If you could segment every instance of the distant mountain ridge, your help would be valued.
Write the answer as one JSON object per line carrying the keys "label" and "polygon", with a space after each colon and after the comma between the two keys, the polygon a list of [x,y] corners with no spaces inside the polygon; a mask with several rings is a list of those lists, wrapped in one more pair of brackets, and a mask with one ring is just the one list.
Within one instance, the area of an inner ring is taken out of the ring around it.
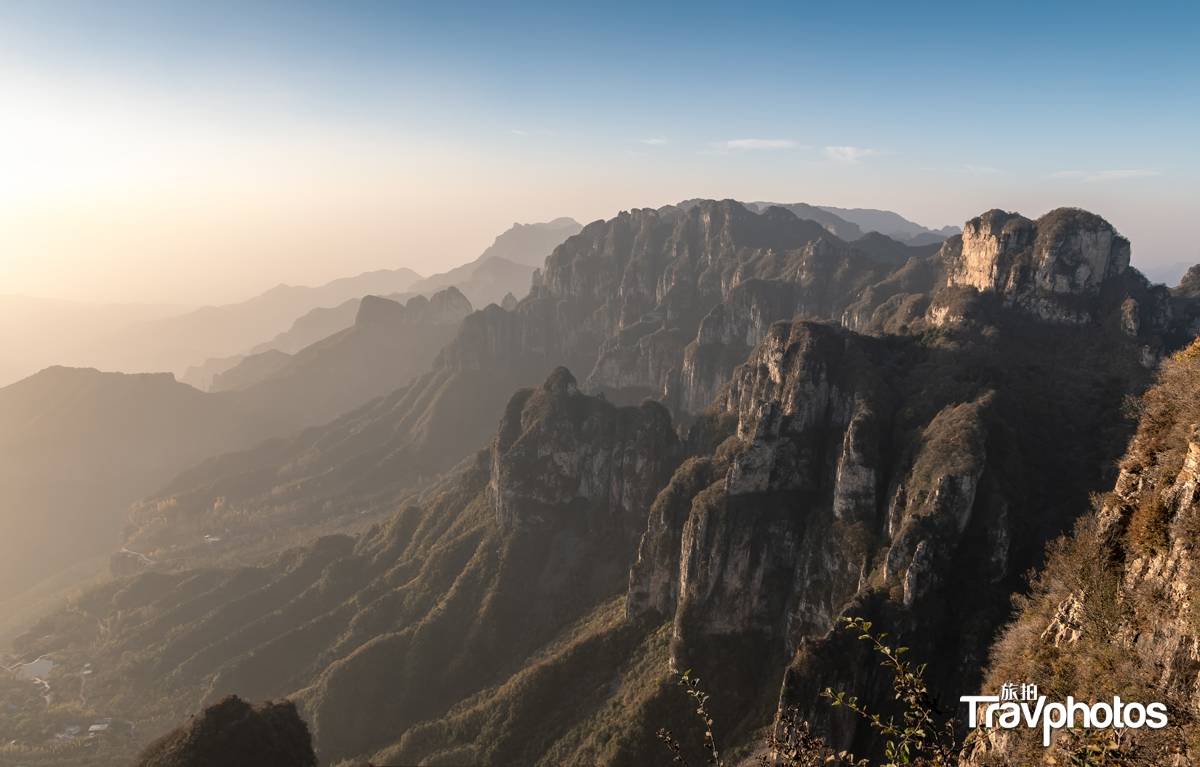
{"label": "distant mountain ridge", "polygon": [[799,217],[815,221],[840,238],[849,241],[857,240],[868,232],[876,232],[903,243],[915,246],[936,244],[960,232],[960,227],[946,226],[939,229],[932,229],[913,222],[892,211],[862,208],[842,208],[831,206],[816,206],[803,203],[776,203],[759,201],[746,204],[749,209],[760,212],[770,207],[781,207],[790,211]]}
{"label": "distant mountain ridge", "polygon": [[559,245],[569,237],[578,233],[583,226],[571,217],[560,217],[547,222],[528,224],[514,223],[512,227],[497,237],[493,243],[482,253],[478,260],[482,261],[492,258],[503,258],[512,262],[540,268],[549,254]]}
{"label": "distant mountain ridge", "polygon": [[[875,231],[903,242],[912,242],[914,239],[932,237],[944,239],[958,233],[962,230],[956,226],[945,226],[938,229],[929,228],[911,221],[892,211],[864,208],[842,208],[831,206],[820,206],[821,209],[857,225],[864,231]],[[922,239],[912,244],[925,244],[930,240]]]}
{"label": "distant mountain ridge", "polygon": [[[185,469],[206,459],[319,424],[404,386],[427,369],[473,307],[456,288],[447,288],[428,299],[418,295],[405,304],[370,296],[362,299],[354,325],[290,356],[281,352],[251,358],[229,372],[225,390],[207,394],[177,381],[169,374],[106,374],[93,369],[51,368],[0,390],[0,478],[8,491],[0,506],[8,533],[0,541],[0,600],[75,561],[112,552],[119,541],[122,522],[130,505]],[[55,532],[72,529],[70,537]]]}
{"label": "distant mountain ridge", "polygon": [[[366,291],[395,300],[404,301],[419,293],[428,296],[449,287],[456,287],[476,308],[502,302],[506,295],[523,296],[528,292],[535,267],[540,267],[553,248],[580,229],[580,225],[571,218],[559,218],[546,223],[516,224],[501,235],[476,259],[450,270],[413,281],[403,291],[392,293]],[[359,295],[336,305],[316,307],[295,319],[290,328],[271,339],[235,355],[207,359],[204,363],[190,367],[181,379],[203,390],[210,388],[216,377],[237,365],[244,357],[258,355],[271,350],[292,353],[350,326],[358,310]]]}
{"label": "distant mountain ridge", "polygon": [[0,386],[5,386],[51,366],[79,362],[92,353],[92,345],[133,324],[163,319],[185,312],[189,308],[163,305],[119,305],[99,304],[15,295],[0,295],[0,348],[5,352],[0,357]]}
{"label": "distant mountain ridge", "polygon": [[[123,577],[88,592],[23,635],[15,647],[23,659],[53,653],[67,664],[94,663],[88,702],[122,707],[158,727],[224,693],[297,700],[323,759],[418,763],[641,765],[658,755],[657,727],[684,732],[690,711],[670,672],[689,667],[707,681],[727,742],[743,748],[790,705],[841,746],[870,751],[879,744],[851,719],[833,719],[817,694],[828,685],[886,704],[892,692],[874,665],[832,629],[840,615],[866,615],[925,658],[939,659],[929,681],[939,696],[971,689],[1022,576],[1100,487],[1127,434],[1125,398],[1145,386],[1151,368],[1198,319],[1192,280],[1173,293],[1129,267],[1130,243],[1100,216],[1064,207],[1036,219],[988,210],[941,243],[915,247],[869,231],[850,243],[782,206],[755,212],[730,199],[630,211],[590,224],[553,250],[525,298],[472,311],[424,374],[330,423],[203,462],[134,507],[125,544],[146,558],[117,558]],[[358,533],[325,536],[246,566],[236,546],[270,542],[296,524],[353,518],[365,519]],[[397,308],[372,301],[370,315],[383,320]]]}
{"label": "distant mountain ridge", "polygon": [[72,356],[56,360],[56,364],[90,367],[128,372],[171,372],[182,376],[189,367],[202,360],[241,353],[264,340],[286,331],[296,318],[319,306],[330,306],[370,293],[386,295],[404,291],[421,276],[411,270],[402,269],[380,270],[340,279],[315,287],[280,285],[240,303],[204,307],[183,313],[140,321],[112,329]]}

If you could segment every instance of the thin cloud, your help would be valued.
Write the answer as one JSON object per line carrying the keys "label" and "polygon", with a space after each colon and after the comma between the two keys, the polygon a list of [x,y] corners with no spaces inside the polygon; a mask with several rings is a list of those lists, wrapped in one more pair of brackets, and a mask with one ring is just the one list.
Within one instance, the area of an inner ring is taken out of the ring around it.
{"label": "thin cloud", "polygon": [[638,143],[650,146],[662,146],[668,144],[668,139],[660,137],[654,137],[650,138],[637,139]]}
{"label": "thin cloud", "polygon": [[734,151],[775,150],[801,148],[798,143],[789,139],[776,139],[744,138],[724,141],[716,144],[717,148]]}
{"label": "thin cloud", "polygon": [[824,151],[827,158],[839,162],[856,163],[863,159],[874,156],[879,154],[878,150],[867,148],[851,146],[826,146]]}
{"label": "thin cloud", "polygon": [[1095,172],[1076,170],[1064,170],[1050,174],[1049,178],[1054,179],[1080,180],[1086,182],[1096,182],[1160,176],[1162,172],[1152,169],[1120,169],[1116,170],[1106,170]]}
{"label": "thin cloud", "polygon": [[968,173],[986,175],[990,175],[999,174],[1005,172],[1000,169],[992,166],[968,164],[963,167]]}
{"label": "thin cloud", "polygon": [[510,129],[510,133],[517,136],[528,136],[529,132],[525,130],[514,128]]}
{"label": "thin cloud", "polygon": [[1084,179],[1088,181],[1100,181],[1152,177],[1161,175],[1160,171],[1149,169],[1124,169],[1120,170],[1108,170],[1093,174]]}

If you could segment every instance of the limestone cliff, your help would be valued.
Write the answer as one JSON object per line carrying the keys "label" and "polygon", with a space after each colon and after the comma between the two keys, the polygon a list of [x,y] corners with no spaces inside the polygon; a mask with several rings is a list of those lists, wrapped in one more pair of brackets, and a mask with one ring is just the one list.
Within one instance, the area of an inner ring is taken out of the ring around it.
{"label": "limestone cliff", "polygon": [[[715,400],[712,413],[735,421],[729,437],[714,455],[684,463],[653,507],[630,580],[628,607],[632,615],[663,614],[673,617],[672,661],[678,669],[692,668],[723,691],[777,689],[788,704],[803,701],[817,718],[816,685],[870,686],[853,655],[835,651],[827,635],[839,615],[867,613],[944,661],[935,683],[949,687],[978,676],[988,641],[1021,574],[1036,561],[1042,544],[1071,520],[1067,509],[1084,502],[1103,474],[1103,465],[1119,448],[1120,388],[1104,392],[1092,377],[1122,377],[1134,388],[1139,380],[1136,347],[1127,343],[1116,357],[1100,342],[1068,351],[1071,329],[1022,331],[1020,322],[1001,331],[1001,341],[964,329],[931,346],[911,339],[867,337],[821,324],[796,321],[775,324]],[[1075,434],[1089,457],[1061,454],[1045,430]],[[1035,365],[1056,381],[1053,394],[1023,371]],[[850,744],[863,735],[850,725],[837,736]],[[747,698],[740,698],[726,714],[745,717]],[[734,666],[720,660],[733,654],[745,660]],[[1095,406],[1110,414],[1097,421]]]}

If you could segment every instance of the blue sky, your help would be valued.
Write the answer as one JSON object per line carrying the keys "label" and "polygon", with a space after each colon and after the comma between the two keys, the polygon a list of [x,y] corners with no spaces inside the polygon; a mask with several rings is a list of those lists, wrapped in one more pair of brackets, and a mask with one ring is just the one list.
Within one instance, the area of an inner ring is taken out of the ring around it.
{"label": "blue sky", "polygon": [[[509,223],[572,215],[583,221],[693,196],[721,196],[891,208],[930,226],[960,222],[992,206],[1037,215],[1059,205],[1082,205],[1106,216],[1133,240],[1136,263],[1200,262],[1190,226],[1200,172],[1200,13],[1194,4],[824,4],[595,4],[538,4],[19,2],[0,6],[0,116],[22,125],[0,154],[26,171],[0,189],[8,214],[0,213],[0,278],[21,291],[83,298],[88,288],[121,299],[227,300],[279,281],[314,282],[359,269],[406,265],[427,272],[466,260]],[[70,286],[65,276],[94,273],[99,281]],[[60,222],[79,221],[66,236]]]}

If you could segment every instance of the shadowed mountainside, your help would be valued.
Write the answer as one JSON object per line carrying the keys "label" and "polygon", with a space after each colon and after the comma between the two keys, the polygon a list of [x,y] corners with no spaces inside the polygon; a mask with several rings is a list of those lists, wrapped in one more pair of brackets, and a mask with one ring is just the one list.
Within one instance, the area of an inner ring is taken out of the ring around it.
{"label": "shadowed mountainside", "polygon": [[378,298],[365,299],[354,326],[280,361],[251,386],[235,391],[205,394],[176,381],[168,374],[127,375],[56,367],[0,390],[0,470],[7,493],[0,506],[7,533],[0,542],[0,598],[6,598],[73,563],[108,554],[119,548],[127,510],[132,503],[156,490],[181,471],[207,458],[320,423],[405,384],[427,368],[442,346],[451,339],[472,307],[453,287],[430,298],[416,297],[404,305]]}
{"label": "shadowed mountainside", "polygon": [[635,402],[645,395],[660,398],[682,417],[704,408],[733,368],[760,339],[771,322],[797,315],[834,318],[867,286],[892,273],[911,258],[929,254],[882,238],[864,238],[864,249],[850,248],[818,226],[779,209],[760,216],[733,202],[708,202],[687,209],[638,210],[590,225],[556,249],[532,292],[509,310],[493,305],[471,314],[428,371],[409,385],[323,427],[237,455],[217,458],[186,473],[135,511],[130,547],[150,554],[169,540],[148,529],[221,533],[229,517],[265,519],[277,512],[312,518],[333,509],[386,508],[420,483],[451,467],[487,439],[512,390],[536,384],[558,365],[591,372],[586,386],[609,393],[617,402]]}
{"label": "shadowed mountainside", "polygon": [[[1200,519],[1200,344],[1196,342],[1164,364],[1155,384],[1139,402],[1139,429],[1122,458],[1111,491],[1096,496],[1093,509],[1078,522],[1072,534],[1053,544],[1045,567],[1034,577],[1029,595],[1016,599],[1016,615],[995,644],[983,689],[989,691],[1010,680],[1036,680],[1042,693],[1053,699],[1112,700],[1115,695],[1132,702],[1162,701],[1168,706],[1170,725],[1162,730],[1130,730],[1117,741],[1102,733],[1091,742],[1111,749],[1111,759],[1126,765],[1192,764],[1197,759],[1197,673],[1200,669],[1194,648],[1200,633],[1195,592],[1200,586],[1200,568],[1196,548]],[[1024,730],[984,733],[967,763],[977,767],[1063,763],[1088,744],[1086,740],[1059,733],[1050,749]]]}
{"label": "shadowed mountainside", "polygon": [[269,703],[253,707],[233,695],[210,706],[176,730],[164,736],[147,748],[137,761],[137,767],[206,767],[220,765],[228,767],[316,767],[317,761],[312,749],[311,736],[292,703]]}

